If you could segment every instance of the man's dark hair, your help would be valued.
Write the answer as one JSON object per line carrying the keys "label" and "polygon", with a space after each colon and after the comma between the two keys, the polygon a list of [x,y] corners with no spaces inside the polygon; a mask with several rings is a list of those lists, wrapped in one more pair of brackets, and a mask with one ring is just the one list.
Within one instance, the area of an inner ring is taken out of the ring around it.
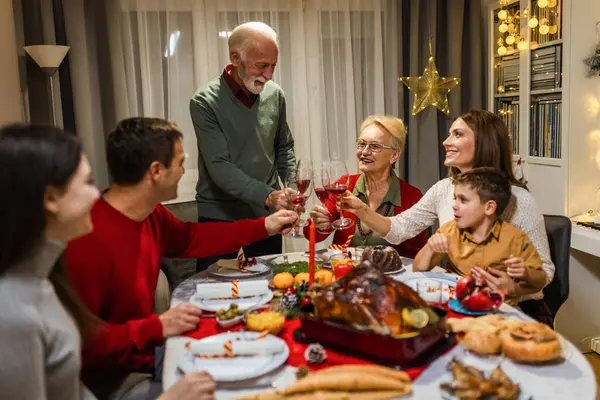
{"label": "man's dark hair", "polygon": [[140,182],[152,163],[158,161],[169,169],[174,155],[175,142],[182,139],[183,135],[175,123],[158,118],[136,117],[122,120],[108,136],[106,147],[107,160],[109,172],[114,183],[122,185],[133,185]]}
{"label": "man's dark hair", "polygon": [[509,202],[511,195],[511,183],[501,172],[496,169],[489,167],[483,167],[470,170],[457,176],[454,181],[455,185],[468,185],[476,191],[482,203],[492,200],[496,203],[496,214],[498,217],[503,213]]}

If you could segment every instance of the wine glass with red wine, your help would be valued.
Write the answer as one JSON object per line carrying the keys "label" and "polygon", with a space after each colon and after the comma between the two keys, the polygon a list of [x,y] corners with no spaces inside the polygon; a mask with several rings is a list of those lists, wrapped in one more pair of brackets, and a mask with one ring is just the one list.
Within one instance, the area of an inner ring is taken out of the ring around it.
{"label": "wine glass with red wine", "polygon": [[[315,169],[313,173],[314,178],[313,179],[314,190],[315,194],[321,203],[323,207],[327,209],[327,202],[329,194],[325,188],[323,181],[323,168]],[[321,233],[325,234],[333,231],[331,224],[328,224],[327,229],[324,230],[316,229]],[[330,216],[331,219],[331,213]]]}
{"label": "wine glass with red wine", "polygon": [[298,215],[298,222],[291,231],[290,236],[296,238],[303,238],[304,236],[300,230],[300,227],[306,226],[307,220],[300,220],[301,213],[300,209],[306,205],[306,201],[310,193],[310,188],[313,178],[312,165],[310,161],[304,160],[298,160],[296,166],[296,174],[291,174],[286,181],[286,192],[290,201]]}
{"label": "wine glass with red wine", "polygon": [[[324,164],[323,169],[323,174],[322,178],[324,187],[328,194],[333,196],[336,200],[342,197],[342,196],[347,190],[349,182],[349,174],[345,162],[340,160],[334,160]],[[354,224],[353,220],[342,216],[340,212],[340,218],[332,223],[332,226],[336,229],[344,229],[350,227]]]}

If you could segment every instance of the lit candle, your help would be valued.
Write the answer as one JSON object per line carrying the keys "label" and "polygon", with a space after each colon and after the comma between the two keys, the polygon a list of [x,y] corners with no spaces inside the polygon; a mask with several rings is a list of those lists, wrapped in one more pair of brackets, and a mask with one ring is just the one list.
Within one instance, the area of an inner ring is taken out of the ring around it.
{"label": "lit candle", "polygon": [[309,286],[314,283],[315,271],[315,253],[316,231],[316,227],[314,221],[311,220],[309,231]]}

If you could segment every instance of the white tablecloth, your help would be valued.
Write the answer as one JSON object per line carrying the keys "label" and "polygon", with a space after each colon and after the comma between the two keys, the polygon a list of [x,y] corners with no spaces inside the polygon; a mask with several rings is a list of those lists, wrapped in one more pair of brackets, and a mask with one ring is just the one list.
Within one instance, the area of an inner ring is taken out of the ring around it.
{"label": "white tablecloth", "polygon": [[[523,391],[536,399],[558,399],[595,400],[597,387],[594,373],[589,363],[573,344],[569,343],[566,351],[567,361],[556,365],[536,366],[517,365],[509,360],[502,360],[502,367],[506,373],[521,385]],[[475,356],[465,352],[463,346],[459,345],[448,353],[434,361],[413,383],[413,394],[402,399],[442,399],[439,384],[450,379],[445,366],[451,358],[456,356],[467,363],[485,370],[492,370],[501,360],[497,357],[487,359]],[[184,345],[189,338],[180,336],[167,339],[163,370],[163,384],[165,389],[171,386],[177,379],[176,369],[185,352]],[[174,292],[171,307],[189,299],[194,292],[196,283],[215,281],[206,271],[183,282]],[[261,383],[260,387],[219,387],[216,394],[216,400],[228,400],[269,390],[268,386]],[[281,389],[295,381],[295,367],[285,366],[273,373],[267,382],[274,382],[277,389]],[[515,318],[530,319],[524,313],[504,303],[499,310]],[[406,269],[404,273],[412,272],[412,259],[403,259]]]}

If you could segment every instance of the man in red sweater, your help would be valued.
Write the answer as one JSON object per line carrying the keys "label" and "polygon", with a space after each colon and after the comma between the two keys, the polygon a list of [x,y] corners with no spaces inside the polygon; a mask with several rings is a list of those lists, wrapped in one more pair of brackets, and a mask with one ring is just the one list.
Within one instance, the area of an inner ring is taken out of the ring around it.
{"label": "man in red sweater", "polygon": [[[200,320],[201,310],[190,304],[182,304],[160,315],[153,314],[153,301],[162,257],[197,258],[235,252],[241,247],[280,232],[293,224],[297,217],[295,212],[283,210],[265,218],[232,222],[198,223],[185,223],[175,217],[160,203],[177,197],[177,185],[184,172],[183,164],[185,157],[182,145],[182,135],[176,125],[161,119],[147,118],[132,118],[120,122],[108,138],[106,152],[112,183],[92,209],[93,233],[69,243],[66,254],[68,269],[74,286],[83,301],[100,321],[84,344],[82,378],[84,382],[100,398],[106,397],[116,390],[131,372],[154,372],[155,363],[154,350],[169,337],[179,335],[196,328]],[[154,385],[153,391],[160,389],[160,385]]]}

